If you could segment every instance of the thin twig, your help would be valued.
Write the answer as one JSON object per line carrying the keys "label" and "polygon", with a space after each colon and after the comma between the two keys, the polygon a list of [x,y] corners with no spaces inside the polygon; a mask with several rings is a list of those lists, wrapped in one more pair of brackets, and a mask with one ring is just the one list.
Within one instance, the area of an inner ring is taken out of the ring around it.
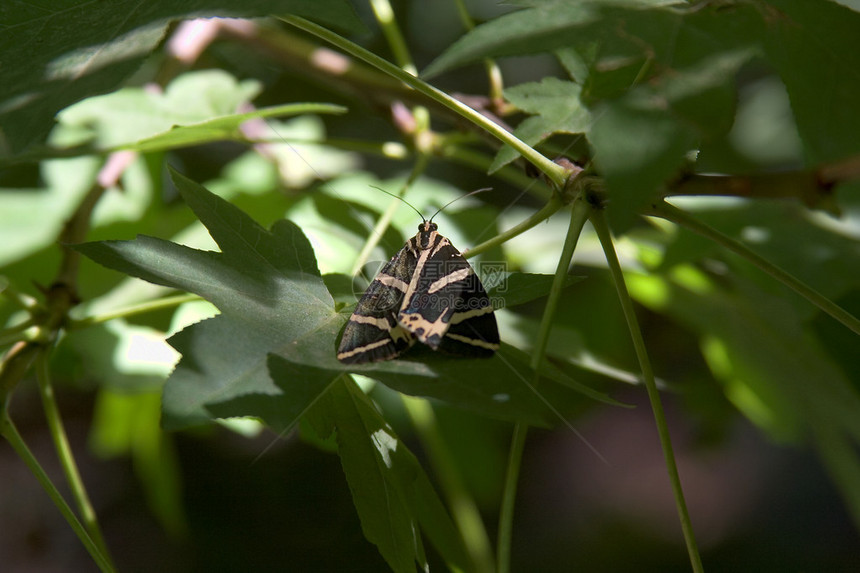
{"label": "thin twig", "polygon": [[703,568],[687,507],[673,450],[671,438],[650,361],[642,334],[615,250],[608,224],[602,210],[594,210],[591,220],[605,254],[609,270],[614,282],[633,343],[654,417],[675,502],[690,561],[694,572],[703,573]]}
{"label": "thin twig", "polygon": [[[555,311],[570,265],[578,239],[591,211],[590,204],[581,200],[575,200],[573,205],[569,227],[547,302],[544,310],[537,341],[533,349],[531,360],[531,367],[535,373],[531,388],[536,389],[540,376],[540,366],[543,361]],[[514,509],[518,480],[528,429],[528,424],[519,421],[514,428],[509,453],[499,520],[499,526],[497,550],[497,560],[500,573],[508,573],[510,569]]]}

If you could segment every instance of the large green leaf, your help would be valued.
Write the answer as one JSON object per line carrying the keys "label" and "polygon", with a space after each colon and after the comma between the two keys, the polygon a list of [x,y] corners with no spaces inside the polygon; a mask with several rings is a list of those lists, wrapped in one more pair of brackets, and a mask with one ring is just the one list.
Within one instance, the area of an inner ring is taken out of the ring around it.
{"label": "large green leaf", "polygon": [[243,213],[180,175],[174,174],[175,181],[183,196],[222,248],[222,253],[200,251],[158,239],[141,237],[134,241],[111,241],[79,245],[79,250],[102,264],[152,282],[197,293],[215,304],[223,314],[188,328],[176,335],[170,342],[184,355],[165,388],[165,427],[171,427],[199,423],[211,417],[204,405],[251,393],[279,394],[266,369],[266,351],[287,345],[335,317],[332,300],[318,272],[312,248],[299,229],[287,220],[278,221],[268,233]]}
{"label": "large green leaf", "polygon": [[[410,358],[378,364],[347,367],[335,360],[336,339],[348,315],[335,313],[334,302],[318,272],[312,247],[299,228],[287,220],[278,221],[268,232],[241,211],[177,173],[172,174],[178,189],[223,251],[219,252],[201,251],[159,239],[142,236],[133,241],[106,241],[80,245],[76,248],[103,265],[155,283],[197,293],[216,305],[222,314],[186,328],[169,341],[183,356],[164,388],[164,425],[169,429],[200,423],[214,417],[259,416],[276,429],[290,428],[339,375],[351,370],[373,377],[406,394],[434,397],[494,417],[544,424],[552,422],[557,415],[541,394],[553,387],[549,380],[538,395],[529,385],[533,375],[525,355],[506,345],[493,359],[480,361],[451,359],[431,352],[410,351]],[[554,392],[553,406],[564,413],[582,402],[581,392],[611,403],[609,398],[582,387],[556,372],[549,377],[577,392]],[[537,281],[549,288],[547,280],[524,277],[525,282]]]}
{"label": "large green leaf", "polygon": [[312,409],[309,418],[316,431],[323,437],[336,430],[338,451],[362,525],[365,536],[376,545],[392,569],[397,572],[414,572],[416,563],[426,571],[427,564],[419,531],[423,531],[439,551],[451,569],[468,570],[466,552],[449,516],[420,464],[378,412],[368,397],[349,378],[339,378],[330,391]]}
{"label": "large green leaf", "polygon": [[5,140],[4,151],[19,152],[45,135],[53,122],[56,112],[85,97],[114,90],[135,71],[161,41],[170,23],[179,19],[207,17],[259,17],[271,14],[296,14],[342,29],[356,29],[362,25],[346,0],[252,0],[240,3],[221,0],[198,0],[179,2],[160,0],[141,2],[116,1],[97,4],[81,0],[65,0],[39,5],[22,2],[0,2],[0,52],[3,56],[3,80],[0,84],[0,134]]}

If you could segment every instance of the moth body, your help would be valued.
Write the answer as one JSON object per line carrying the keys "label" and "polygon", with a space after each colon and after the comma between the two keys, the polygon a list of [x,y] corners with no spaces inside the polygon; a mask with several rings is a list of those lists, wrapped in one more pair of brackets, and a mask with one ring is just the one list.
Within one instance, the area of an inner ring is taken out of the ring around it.
{"label": "moth body", "polygon": [[418,341],[433,349],[464,357],[489,357],[499,348],[499,335],[491,301],[471,266],[447,238],[438,233],[437,224],[425,220],[418,228],[418,233],[405,244],[380,271],[359,301],[344,330],[336,357],[343,363],[354,364],[387,360],[397,357]]}

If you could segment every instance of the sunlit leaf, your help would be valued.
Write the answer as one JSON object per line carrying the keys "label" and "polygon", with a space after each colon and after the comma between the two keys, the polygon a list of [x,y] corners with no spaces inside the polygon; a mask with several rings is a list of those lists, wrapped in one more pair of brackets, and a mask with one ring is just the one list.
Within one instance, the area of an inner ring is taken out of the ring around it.
{"label": "sunlit leaf", "polygon": [[[407,394],[433,397],[492,416],[544,424],[553,423],[556,415],[529,385],[533,376],[526,357],[512,348],[502,349],[493,359],[480,361],[452,359],[416,349],[413,359],[348,367],[335,360],[336,340],[347,316],[334,312],[334,302],[318,272],[312,247],[298,227],[286,220],[279,221],[267,232],[239,210],[176,173],[173,178],[186,201],[209,230],[223,252],[200,251],[163,240],[143,236],[133,241],[109,241],[79,245],[77,249],[100,263],[148,281],[197,293],[217,306],[223,314],[191,326],[173,336],[169,341],[183,356],[164,388],[164,425],[170,428],[202,423],[212,417],[258,416],[275,428],[286,429],[295,424],[318,395],[339,375],[350,370],[369,375]],[[270,354],[285,358],[291,374],[272,380]],[[552,406],[565,411],[565,399],[576,405],[581,398],[573,394],[564,399],[560,395]],[[559,383],[583,390],[562,376]],[[609,398],[592,391],[591,396],[611,402]],[[539,279],[523,276],[523,283]],[[550,287],[545,279],[540,281],[544,288]],[[533,288],[529,297],[539,294]]]}

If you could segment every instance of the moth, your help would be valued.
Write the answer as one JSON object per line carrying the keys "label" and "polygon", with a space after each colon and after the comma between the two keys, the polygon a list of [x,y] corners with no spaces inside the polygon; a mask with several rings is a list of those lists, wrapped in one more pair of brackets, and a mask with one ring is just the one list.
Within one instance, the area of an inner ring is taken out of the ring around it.
{"label": "moth", "polygon": [[346,365],[391,360],[418,342],[449,354],[465,357],[491,357],[499,347],[499,334],[492,304],[480,280],[464,257],[438,230],[437,224],[431,221],[438,212],[428,220],[423,218],[416,233],[382,268],[359,301],[344,330],[337,353],[338,360]]}

